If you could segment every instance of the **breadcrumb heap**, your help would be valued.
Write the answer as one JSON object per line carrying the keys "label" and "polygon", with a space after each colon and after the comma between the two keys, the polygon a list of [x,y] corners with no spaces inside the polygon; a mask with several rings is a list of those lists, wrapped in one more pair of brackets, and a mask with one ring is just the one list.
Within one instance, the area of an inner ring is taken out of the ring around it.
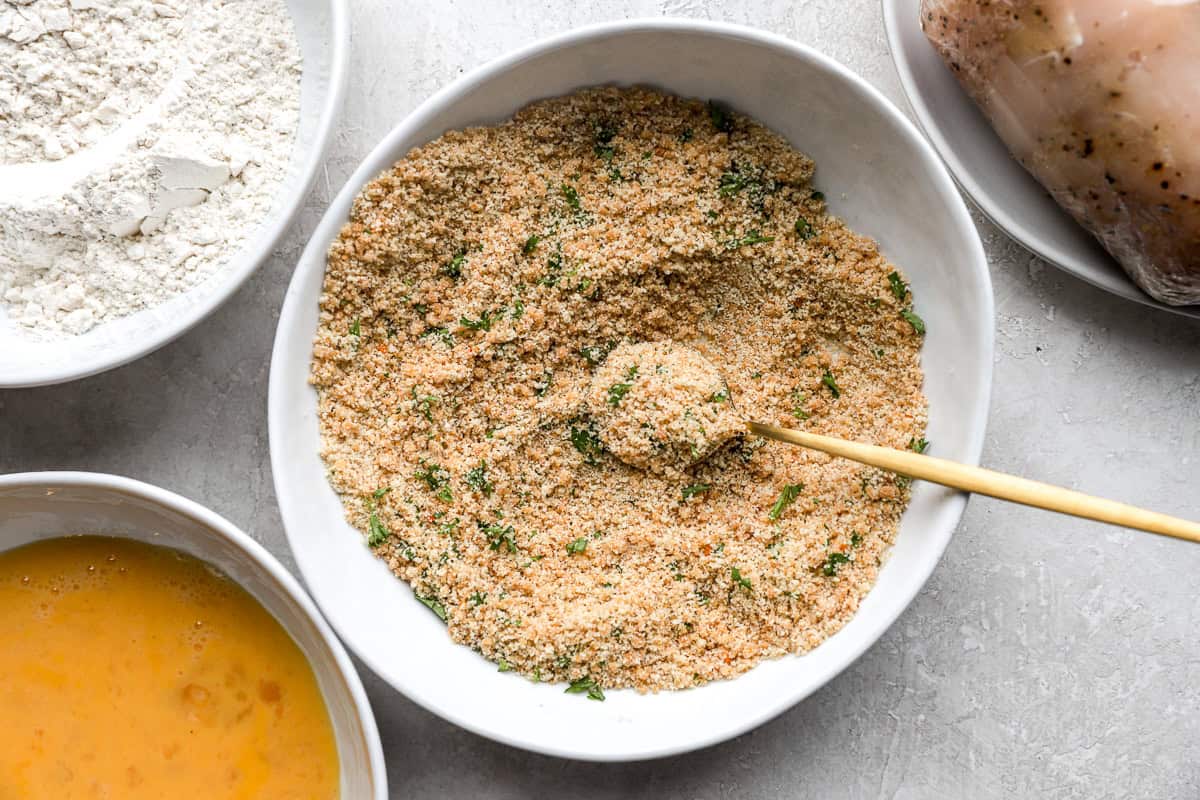
{"label": "breadcrumb heap", "polygon": [[667,341],[617,345],[593,375],[586,405],[606,451],[628,464],[664,474],[676,475],[703,459],[747,427],[733,408],[728,387],[715,366],[695,350]]}
{"label": "breadcrumb heap", "polygon": [[363,189],[329,254],[312,368],[329,479],[368,544],[447,626],[450,637],[510,670],[602,700],[603,688],[678,689],[741,674],[762,660],[811,649],[846,623],[875,580],[910,494],[906,478],[740,432],[748,419],[897,447],[923,445],[926,410],[919,359],[924,324],[914,312],[908,285],[873,243],[826,212],[823,195],[812,188],[813,163],[778,135],[725,107],[638,88],[604,87],[534,103],[499,125],[450,132],[415,150]]}

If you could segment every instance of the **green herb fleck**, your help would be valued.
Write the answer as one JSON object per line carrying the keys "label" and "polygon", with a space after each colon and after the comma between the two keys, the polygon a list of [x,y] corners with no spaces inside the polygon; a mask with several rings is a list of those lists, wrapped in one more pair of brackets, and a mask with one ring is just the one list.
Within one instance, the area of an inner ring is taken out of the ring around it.
{"label": "green herb fleck", "polygon": [[743,576],[737,567],[731,567],[731,576],[734,586],[743,588],[748,591],[752,591],[752,586],[751,581]]}
{"label": "green herb fleck", "polygon": [[503,525],[499,522],[489,524],[482,521],[477,521],[477,526],[486,536],[491,550],[498,551],[503,548],[510,553],[516,553],[518,549],[515,538],[515,531],[511,525]]}
{"label": "green herb fleck", "polygon": [[690,126],[681,132],[678,137],[678,141],[681,143],[691,142],[694,137],[694,131]]}
{"label": "green herb fleck", "polygon": [[604,360],[615,345],[612,342],[604,345],[592,345],[586,346],[580,349],[580,354],[587,362],[591,366],[597,366]]}
{"label": "green herb fleck", "polygon": [[572,681],[564,693],[577,694],[581,694],[585,693],[589,700],[603,701],[605,698],[600,684],[590,677],[585,677]]}
{"label": "green herb fleck", "polygon": [[632,387],[632,383],[617,383],[609,387],[608,392],[608,405],[616,407]]}
{"label": "green herb fleck", "polygon": [[832,372],[827,367],[822,376],[821,381],[830,391],[834,399],[838,399],[841,395],[841,391]]}
{"label": "green herb fleck", "polygon": [[607,391],[607,401],[609,405],[614,407],[618,406],[624,397],[632,387],[632,383],[616,383],[609,387]]}
{"label": "green herb fleck", "polygon": [[434,405],[438,403],[438,399],[434,396],[430,395],[419,395],[415,385],[411,391],[414,410],[431,423],[433,420],[432,410]]}
{"label": "green herb fleck", "polygon": [[805,420],[809,419],[811,415],[804,407],[806,403],[806,397],[804,393],[797,388],[792,394],[793,400],[795,404],[791,412],[794,417],[801,420]]}
{"label": "green herb fleck", "polygon": [[494,312],[485,310],[480,313],[480,317],[475,321],[463,315],[459,321],[460,325],[468,329],[475,331],[490,331],[498,315]]}
{"label": "green herb fleck", "polygon": [[756,230],[752,230],[743,236],[726,241],[725,246],[726,250],[732,250],[747,246],[763,243],[769,243],[774,241],[774,237],[762,235]]}
{"label": "green herb fleck", "polygon": [[442,269],[443,274],[453,279],[457,279],[461,277],[462,273],[462,269],[466,259],[466,251],[461,249]]}
{"label": "green herb fleck", "polygon": [[529,257],[536,249],[541,239],[540,235],[535,234],[529,236],[522,246],[522,254]]}
{"label": "green herb fleck", "polygon": [[713,126],[718,132],[727,133],[731,133],[734,129],[734,119],[733,114],[727,105],[715,100],[708,101],[708,109],[710,120]]}
{"label": "green herb fleck", "polygon": [[832,552],[822,564],[820,568],[823,575],[827,577],[833,577],[837,575],[840,567],[845,564],[851,563],[851,559],[846,554],[839,552]]}
{"label": "green herb fleck", "polygon": [[564,183],[560,188],[565,201],[570,208],[578,215],[582,212],[581,202],[576,188]]}
{"label": "green herb fleck", "polygon": [[[910,295],[910,287],[903,281],[898,272],[892,271],[887,277],[891,291],[897,301],[903,304]],[[911,305],[901,310],[900,314],[912,327],[917,334],[924,335],[927,327],[921,317],[914,313]]]}
{"label": "green herb fleck", "polygon": [[569,543],[566,547],[568,554],[577,554],[582,553],[586,550],[588,543],[588,538],[586,537],[580,537]]}
{"label": "green herb fleck", "polygon": [[561,251],[555,250],[547,259],[547,273],[537,282],[550,288],[556,286],[561,278],[561,274],[563,265],[563,259]]}
{"label": "green herb fleck", "polygon": [[857,532],[851,532],[850,542],[852,547],[857,548],[862,544],[863,539],[862,535]]}
{"label": "green herb fleck", "polygon": [[468,600],[471,606],[476,607],[486,603],[487,598],[487,594],[482,592],[476,591],[470,595]]}
{"label": "green herb fleck", "polygon": [[468,471],[464,477],[464,481],[469,487],[482,494],[486,497],[491,495],[494,489],[494,484],[487,478],[487,468],[486,461],[481,461],[478,466]]}
{"label": "green herb fleck", "polygon": [[611,144],[617,132],[616,123],[610,120],[596,122],[594,132],[594,151],[596,156],[606,161],[611,161],[615,154],[615,149]]}
{"label": "green herb fleck", "polygon": [[727,386],[719,391],[712,394],[708,399],[708,403],[723,403],[729,400],[730,396],[730,392]]}
{"label": "green herb fleck", "polygon": [[794,224],[794,232],[803,240],[807,240],[812,238],[816,235],[816,231],[810,223],[803,217],[798,217]]}
{"label": "green herb fleck", "polygon": [[538,379],[532,386],[536,395],[540,397],[545,395],[549,390],[553,383],[553,371],[546,368]]}
{"label": "green herb fleck", "polygon": [[718,194],[723,197],[729,197],[741,192],[755,180],[754,176],[742,171],[736,161],[731,163],[731,167],[720,175],[718,181]]}
{"label": "green herb fleck", "polygon": [[696,483],[687,486],[682,489],[682,496],[683,500],[687,500],[695,496],[706,493],[711,490],[711,484]]}
{"label": "green herb fleck", "polygon": [[503,658],[499,658],[497,661],[498,667],[498,672],[507,672],[513,669],[512,665]]}
{"label": "green herb fleck", "polygon": [[930,443],[923,437],[919,438],[912,437],[908,445],[909,449],[917,453],[924,454],[928,448]]}
{"label": "green herb fleck", "polygon": [[820,202],[825,200],[825,196],[823,192],[819,191],[812,191],[810,195],[810,199]]}
{"label": "green herb fleck", "polygon": [[434,595],[423,596],[414,590],[414,595],[418,601],[434,612],[443,622],[447,622],[447,613],[443,604]]}
{"label": "green herb fleck", "polygon": [[390,486],[384,486],[371,493],[371,499],[367,501],[367,509],[370,513],[367,518],[367,547],[378,547],[386,541],[391,534],[389,530],[385,528],[383,522],[380,522],[378,502],[387,494],[392,491]]}
{"label": "green herb fleck", "polygon": [[617,131],[617,127],[616,122],[610,119],[599,120],[595,125],[595,130],[594,137],[597,144],[608,145],[616,135]]}
{"label": "green herb fleck", "polygon": [[617,124],[611,120],[602,120],[596,122],[593,139],[595,154],[601,158],[613,158],[612,139],[617,137]]}
{"label": "green herb fleck", "polygon": [[375,548],[383,544],[391,534],[380,520],[377,509],[372,505],[369,515],[369,533],[367,542],[369,547]]}
{"label": "green herb fleck", "polygon": [[421,334],[421,338],[432,337],[449,347],[453,347],[455,343],[454,335],[445,327],[431,327]]}
{"label": "green herb fleck", "polygon": [[450,476],[447,470],[438,464],[430,464],[423,459],[419,462],[422,467],[414,472],[414,477],[426,484],[428,488],[437,497],[445,502],[452,502],[452,494],[449,483]]}
{"label": "green herb fleck", "polygon": [[356,337],[360,337],[361,333],[361,320],[357,318],[352,322],[349,328],[349,334]]}
{"label": "green herb fleck", "polygon": [[900,312],[902,317],[909,323],[917,334],[924,335],[926,331],[926,327],[924,321],[910,309],[905,309]]}
{"label": "green herb fleck", "polygon": [[782,489],[779,497],[773,505],[768,514],[769,519],[773,521],[780,519],[785,510],[797,499],[803,487],[803,484],[787,484]]}
{"label": "green herb fleck", "polygon": [[727,170],[721,174],[718,180],[718,194],[722,197],[731,197],[744,191],[751,206],[761,215],[766,215],[765,201],[767,196],[776,192],[779,184],[773,179],[766,177],[764,169],[753,165],[745,165],[733,160]]}
{"label": "green herb fleck", "polygon": [[596,431],[589,426],[579,427],[572,425],[570,431],[570,439],[572,444],[584,457],[585,463],[595,466],[599,464],[599,455],[602,451],[602,445]]}

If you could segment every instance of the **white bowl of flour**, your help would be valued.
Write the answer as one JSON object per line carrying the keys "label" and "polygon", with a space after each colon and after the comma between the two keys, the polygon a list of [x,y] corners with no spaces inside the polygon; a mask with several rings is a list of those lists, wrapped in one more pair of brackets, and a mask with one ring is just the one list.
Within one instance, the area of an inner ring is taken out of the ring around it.
{"label": "white bowl of flour", "polygon": [[343,96],[349,33],[345,0],[0,0],[0,387],[45,385],[83,377],[132,361],[182,334],[224,302],[268,256],[301,205],[323,156]]}

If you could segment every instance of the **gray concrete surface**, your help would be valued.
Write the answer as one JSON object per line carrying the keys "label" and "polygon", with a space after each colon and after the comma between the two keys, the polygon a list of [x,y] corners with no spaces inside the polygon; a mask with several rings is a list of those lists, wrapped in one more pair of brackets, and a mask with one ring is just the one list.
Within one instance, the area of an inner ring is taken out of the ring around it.
{"label": "gray concrete surface", "polygon": [[[976,498],[933,578],[906,613],[872,650],[815,696],[763,727],[730,743],[682,757],[631,765],[587,765],[531,755],[468,734],[422,710],[364,671],[381,727],[394,797],[708,798],[1200,797],[1200,548]],[[875,0],[752,0],[748,2],[617,0],[587,3],[400,2],[353,0],[354,52],[344,120],[324,173],[284,244],[260,273],[214,316],[174,344],[125,368],[66,386],[0,393],[0,471],[80,468],[124,474],[162,485],[205,503],[244,527],[291,566],[271,486],[266,435],[266,380],[275,320],[293,263],[330,197],[369,148],[423,98],[464,71],[514,47],[587,22],[660,14],[712,17],[761,27],[810,43],[850,65],[903,106]],[[995,391],[984,459],[991,466],[1200,519],[1200,324],[1112,298],[1045,265],[981,220],[998,304]]]}

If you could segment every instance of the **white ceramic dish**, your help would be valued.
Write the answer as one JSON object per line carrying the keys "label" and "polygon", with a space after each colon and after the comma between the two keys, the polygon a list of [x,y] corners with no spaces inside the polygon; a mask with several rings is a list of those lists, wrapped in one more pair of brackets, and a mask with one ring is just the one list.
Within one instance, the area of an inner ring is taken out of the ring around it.
{"label": "white ceramic dish", "polygon": [[173,493],[130,479],[94,473],[46,472],[0,476],[0,552],[38,540],[78,534],[117,536],[178,549],[214,565],[252,594],[284,627],[301,648],[313,668],[331,718],[338,747],[342,798],[349,800],[387,800],[386,770],[376,724],[366,695],[351,660],[295,578],[259,544],[222,517]]}
{"label": "white ceramic dish", "polygon": [[346,0],[287,0],[303,56],[300,120],[288,175],[281,186],[272,213],[251,236],[242,251],[217,275],[167,303],[96,327],[84,335],[51,341],[35,341],[8,321],[0,306],[0,389],[59,383],[92,375],[131,362],[180,336],[223,304],[270,255],[300,208],[320,166],[342,106],[349,49],[349,24]]}
{"label": "white ceramic dish", "polygon": [[1156,301],[1140,290],[1101,245],[1052,200],[1038,182],[1017,162],[921,32],[919,17],[920,0],[882,0],[885,25],[895,65],[911,108],[917,120],[963,190],[993,223],[1022,246],[1064,271],[1106,291],[1140,303],[1187,316],[1200,317],[1200,305],[1173,307]]}
{"label": "white ceramic dish", "polygon": [[411,588],[395,579],[347,524],[318,454],[317,396],[307,382],[327,247],[344,222],[360,186],[412,149],[449,129],[503,120],[528,102],[597,83],[648,83],[683,95],[724,100],[780,132],[817,161],[817,187],[825,191],[830,206],[857,230],[871,234],[911,278],[919,312],[930,326],[924,353],[930,412],[929,436],[942,456],[977,463],[983,439],[992,367],[993,302],[984,253],[965,206],[937,156],[907,119],[868,84],[825,56],[781,37],[729,25],[673,19],[603,24],[552,38],[481,67],[426,101],[383,140],[354,173],[314,233],[287,292],[275,344],[270,380],[269,417],[273,473],[289,541],[307,584],[344,641],[378,674],[413,700],[465,728],[503,742],[549,754],[592,760],[627,760],[667,755],[712,744],[742,733],[792,706],[839,672],[875,641],[909,603],[936,565],[964,509],[966,496],[924,484],[918,487],[890,560],[857,615],[844,629],[808,655],[769,662],[734,680],[687,691],[648,695],[612,690],[603,704],[564,694],[562,685],[536,684],[507,673],[450,640],[438,619],[414,599]]}

